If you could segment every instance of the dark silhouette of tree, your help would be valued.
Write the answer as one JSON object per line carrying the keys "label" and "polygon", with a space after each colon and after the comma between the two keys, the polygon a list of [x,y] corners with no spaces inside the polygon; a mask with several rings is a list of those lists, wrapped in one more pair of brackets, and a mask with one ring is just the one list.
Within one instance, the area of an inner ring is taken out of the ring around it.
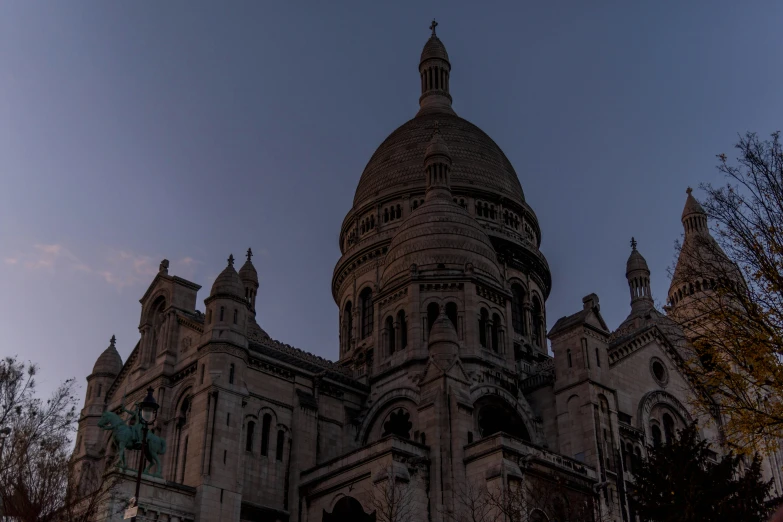
{"label": "dark silhouette of tree", "polygon": [[745,522],[765,522],[770,513],[764,502],[772,483],[762,480],[761,461],[758,456],[748,459],[732,453],[717,459],[708,442],[700,439],[696,425],[692,424],[680,431],[673,442],[650,449],[649,457],[635,468],[635,482],[632,492],[640,519],[661,522],[733,522],[741,520]]}
{"label": "dark silhouette of tree", "polygon": [[2,516],[21,522],[89,522],[108,507],[108,501],[119,480],[116,474],[105,475],[102,470],[83,467],[71,461],[72,436],[77,418],[74,380],[70,379],[61,384],[46,401],[35,396],[37,367],[33,364],[20,362],[14,356],[0,360],[0,428],[8,431],[0,446],[0,500],[2,504]]}

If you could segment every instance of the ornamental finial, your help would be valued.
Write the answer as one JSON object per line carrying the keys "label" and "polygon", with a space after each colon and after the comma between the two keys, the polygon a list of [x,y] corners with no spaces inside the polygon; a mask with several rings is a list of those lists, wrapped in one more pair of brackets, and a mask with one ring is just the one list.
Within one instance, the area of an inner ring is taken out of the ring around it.
{"label": "ornamental finial", "polygon": [[690,196],[692,192],[692,188],[690,187],[689,186],[686,190],[686,193]]}
{"label": "ornamental finial", "polygon": [[115,347],[116,339],[115,335],[112,335],[111,339],[110,340],[110,345],[111,347]]}
{"label": "ornamental finial", "polygon": [[432,37],[436,37],[436,28],[438,24],[434,18],[429,28],[431,29],[432,33]]}
{"label": "ornamental finial", "polygon": [[228,261],[228,266],[233,266],[234,262],[234,259],[233,254],[230,254],[230,255],[227,261]]}
{"label": "ornamental finial", "polygon": [[248,248],[246,256],[247,257],[247,261],[250,262],[253,255],[252,250],[251,248]]}
{"label": "ornamental finial", "polygon": [[632,237],[631,242],[632,251],[636,251],[637,243],[634,237]]}

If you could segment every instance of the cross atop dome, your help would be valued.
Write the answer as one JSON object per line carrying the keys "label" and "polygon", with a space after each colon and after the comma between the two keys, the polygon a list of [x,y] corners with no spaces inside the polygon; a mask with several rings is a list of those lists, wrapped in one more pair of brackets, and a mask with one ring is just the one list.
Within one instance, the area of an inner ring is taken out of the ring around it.
{"label": "cross atop dome", "polygon": [[234,259],[233,254],[230,254],[230,255],[227,261],[228,261],[228,266],[233,266],[234,262]]}
{"label": "cross atop dome", "polygon": [[436,28],[438,24],[435,19],[433,19],[431,25],[428,27],[431,29],[432,33],[432,37],[436,37]]}
{"label": "cross atop dome", "polygon": [[634,237],[632,237],[630,244],[631,244],[632,250],[632,251],[636,251],[637,243]]}
{"label": "cross atop dome", "polygon": [[112,335],[111,339],[110,340],[110,345],[111,347],[115,347],[116,339],[115,335]]}
{"label": "cross atop dome", "polygon": [[687,187],[686,191],[687,195],[691,195],[692,191],[692,188],[691,187]]}
{"label": "cross atop dome", "polygon": [[252,255],[253,257],[252,249],[250,248],[248,248],[246,255],[247,261],[251,261]]}

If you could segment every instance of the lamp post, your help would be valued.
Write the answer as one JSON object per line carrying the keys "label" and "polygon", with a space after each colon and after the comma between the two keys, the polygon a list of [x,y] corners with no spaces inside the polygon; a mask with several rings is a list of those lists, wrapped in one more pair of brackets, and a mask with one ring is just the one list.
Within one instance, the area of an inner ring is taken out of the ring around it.
{"label": "lamp post", "polygon": [[[138,421],[141,423],[142,431],[142,439],[140,456],[135,491],[136,506],[138,506],[138,501],[140,490],[140,485],[142,474],[146,461],[145,451],[147,440],[148,427],[154,423],[156,419],[159,406],[153,396],[153,387],[147,388],[147,395],[139,405],[140,413]],[[136,516],[133,515],[132,522],[136,522]]]}

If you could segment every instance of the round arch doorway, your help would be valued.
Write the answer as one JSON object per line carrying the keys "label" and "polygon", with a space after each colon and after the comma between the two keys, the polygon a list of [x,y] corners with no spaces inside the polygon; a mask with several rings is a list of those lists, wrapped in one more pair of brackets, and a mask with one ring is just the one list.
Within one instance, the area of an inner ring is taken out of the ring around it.
{"label": "round arch doorway", "polygon": [[342,497],[335,505],[331,513],[328,513],[324,510],[322,521],[325,522],[376,522],[376,516],[374,511],[372,514],[365,513],[360,503],[354,497]]}

